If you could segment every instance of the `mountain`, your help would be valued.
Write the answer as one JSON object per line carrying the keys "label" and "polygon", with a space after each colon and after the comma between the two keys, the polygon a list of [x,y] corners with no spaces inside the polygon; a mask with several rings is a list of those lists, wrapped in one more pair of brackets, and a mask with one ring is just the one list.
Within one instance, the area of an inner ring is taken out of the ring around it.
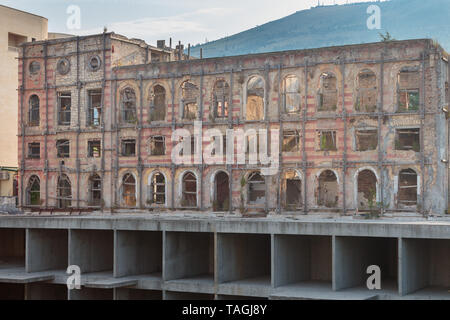
{"label": "mountain", "polygon": [[[381,2],[369,2],[340,5],[314,7],[308,10],[299,11],[291,15],[231,36],[196,46],[191,49],[191,55],[200,57],[200,48],[203,48],[203,57],[216,57],[287,50],[315,48],[340,45],[367,43],[380,41],[380,33],[384,34],[388,31],[394,39],[399,40],[426,38],[437,40],[446,50],[450,50],[450,0],[392,0]],[[368,30],[367,21],[370,16],[367,12],[369,5],[378,5],[381,10],[381,30]]]}

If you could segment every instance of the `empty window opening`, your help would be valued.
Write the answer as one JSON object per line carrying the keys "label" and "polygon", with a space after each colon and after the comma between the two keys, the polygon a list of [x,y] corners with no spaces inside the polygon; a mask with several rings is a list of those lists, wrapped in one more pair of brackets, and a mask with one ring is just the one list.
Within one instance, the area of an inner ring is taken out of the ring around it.
{"label": "empty window opening", "polygon": [[284,79],[283,84],[283,103],[284,109],[286,113],[297,113],[300,111],[301,101],[300,88],[299,79],[295,76],[289,76]]}
{"label": "empty window opening", "polygon": [[125,174],[122,180],[122,198],[123,202],[126,207],[135,207],[137,202],[136,201],[136,181],[134,177],[131,173],[126,173],[128,174]]}
{"label": "empty window opening", "polygon": [[300,152],[300,134],[298,130],[287,130],[283,132],[283,140],[282,151],[285,152]]}
{"label": "empty window opening", "polygon": [[248,179],[248,204],[254,205],[255,204],[264,204],[266,199],[266,190],[265,179],[257,172],[255,172],[250,175]]}
{"label": "empty window opening", "polygon": [[41,68],[41,66],[39,62],[35,61],[34,61],[30,63],[29,67],[29,71],[31,75],[34,75],[38,74]]}
{"label": "empty window opening", "polygon": [[323,73],[320,78],[320,85],[318,97],[318,111],[336,111],[337,109],[338,96],[337,85],[337,80],[335,76],[331,73]]}
{"label": "empty window opening", "polygon": [[325,170],[327,171],[322,172],[319,177],[318,198],[318,205],[323,206],[329,208],[335,208],[338,203],[338,194],[339,192],[338,187],[337,178],[334,172],[330,170]]}
{"label": "empty window opening", "polygon": [[150,152],[151,156],[161,156],[165,155],[165,137],[163,136],[152,136],[154,137],[150,137]]}
{"label": "empty window opening", "polygon": [[32,95],[29,100],[29,126],[39,126],[40,118],[40,101],[38,96],[36,95]]}
{"label": "empty window opening", "polygon": [[420,152],[420,129],[416,128],[418,129],[400,129],[396,130],[396,134],[395,147],[396,150],[412,150],[416,152]]}
{"label": "empty window opening", "polygon": [[192,208],[197,207],[197,180],[196,176],[192,173],[188,172],[184,174],[182,182],[182,195],[181,206],[184,208]]}
{"label": "empty window opening", "polygon": [[100,158],[101,156],[101,141],[99,140],[95,140],[91,141],[88,141],[88,157],[93,158]]}
{"label": "empty window opening", "polygon": [[378,131],[376,130],[357,130],[355,131],[356,139],[356,151],[367,151],[376,150],[378,146]]}
{"label": "empty window opening", "polygon": [[286,209],[296,209],[301,207],[303,202],[302,199],[302,183],[301,179],[299,175],[296,171],[286,172],[284,177],[285,183],[285,205]]}
{"label": "empty window opening", "polygon": [[89,182],[89,205],[95,207],[100,207],[101,205],[102,199],[101,195],[102,191],[101,184],[101,179],[99,175],[95,174],[90,177]]}
{"label": "empty window opening", "polygon": [[22,44],[26,42],[27,42],[27,37],[12,33],[8,33],[8,46],[9,48],[18,49],[20,46]]}
{"label": "empty window opening", "polygon": [[318,133],[319,139],[319,147],[321,151],[335,151],[337,150],[336,131],[321,131]]}
{"label": "empty window opening", "polygon": [[150,193],[148,199],[149,197],[149,203],[147,204],[151,204],[164,205],[166,202],[166,187],[165,178],[163,174],[158,172],[153,175],[151,180],[151,184],[149,189]]}
{"label": "empty window opening", "polygon": [[247,89],[246,112],[246,120],[252,121],[259,120],[264,120],[264,105],[265,95],[264,82],[262,78],[258,76],[254,76],[249,79],[247,85]]}
{"label": "empty window opening", "polygon": [[71,121],[71,95],[70,91],[65,93],[58,93],[58,124],[61,125],[70,125]]}
{"label": "empty window opening", "polygon": [[136,154],[136,140],[132,139],[128,139],[126,140],[122,140],[122,156],[127,157],[134,157]]}
{"label": "empty window opening", "polygon": [[163,86],[157,85],[155,86],[154,86],[151,94],[150,109],[150,121],[163,121],[165,120],[166,112],[166,91]]}
{"label": "empty window opening", "polygon": [[28,146],[28,158],[31,159],[39,159],[40,157],[40,143],[29,143]]}
{"label": "empty window opening", "polygon": [[215,195],[213,205],[213,210],[217,212],[220,211],[229,211],[230,207],[229,194],[230,189],[229,186],[229,175],[225,172],[221,171],[216,174],[215,178],[214,189],[215,187],[214,193]]}
{"label": "empty window opening", "polygon": [[60,209],[64,209],[69,208],[72,204],[72,197],[71,184],[69,178],[64,174],[58,178],[57,193],[58,197],[58,206]]}
{"label": "empty window opening", "polygon": [[376,111],[377,107],[377,98],[378,94],[377,87],[377,80],[376,76],[371,70],[365,70],[358,74],[358,92],[357,101],[355,106],[355,110],[359,112],[364,112],[371,113]]}
{"label": "empty window opening", "polygon": [[399,205],[402,206],[413,206],[417,205],[418,178],[415,171],[411,169],[407,169],[401,171],[399,175],[398,199]]}
{"label": "empty window opening", "polygon": [[377,179],[375,174],[370,170],[362,170],[358,175],[358,209],[372,209],[376,207],[377,191]]}
{"label": "empty window opening", "polygon": [[135,91],[131,88],[125,88],[121,93],[121,100],[122,118],[123,122],[128,123],[132,123],[137,124],[136,96]]}
{"label": "empty window opening", "polygon": [[40,206],[41,202],[40,195],[40,179],[36,176],[31,176],[28,184],[27,191],[27,204],[31,206]]}
{"label": "empty window opening", "polygon": [[182,85],[182,118],[188,120],[193,120],[197,119],[198,115],[198,102],[199,90],[197,86],[189,81],[185,81]]}
{"label": "empty window opening", "polygon": [[398,76],[398,112],[419,111],[420,101],[420,73],[417,68],[403,68],[400,72]]}
{"label": "empty window opening", "polygon": [[57,150],[57,157],[60,158],[69,158],[70,156],[70,144],[69,140],[58,140],[56,144]]}
{"label": "empty window opening", "polygon": [[90,90],[88,93],[88,121],[89,125],[94,126],[98,126],[101,124],[102,112],[102,90]]}
{"label": "empty window opening", "polygon": [[223,80],[219,80],[221,81],[217,81],[214,87],[213,98],[213,114],[215,118],[228,118],[229,106],[230,88],[227,82]]}

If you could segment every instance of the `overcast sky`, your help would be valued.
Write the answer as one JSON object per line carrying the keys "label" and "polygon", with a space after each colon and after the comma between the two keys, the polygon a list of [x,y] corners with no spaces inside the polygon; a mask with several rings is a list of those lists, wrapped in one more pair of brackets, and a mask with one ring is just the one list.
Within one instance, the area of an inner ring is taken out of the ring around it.
{"label": "overcast sky", "polygon": [[[0,0],[1,4],[40,15],[49,19],[49,31],[82,35],[102,32],[105,25],[109,30],[130,37],[144,39],[150,44],[156,44],[156,40],[173,38],[174,43],[180,40],[184,43],[196,44],[217,39],[234,34],[265,23],[317,5],[317,0],[172,0],[26,0]],[[68,16],[67,10],[70,5],[78,5],[81,11],[81,30],[68,30],[67,25]],[[320,0],[321,4],[328,4],[354,2],[368,2],[360,0]]]}

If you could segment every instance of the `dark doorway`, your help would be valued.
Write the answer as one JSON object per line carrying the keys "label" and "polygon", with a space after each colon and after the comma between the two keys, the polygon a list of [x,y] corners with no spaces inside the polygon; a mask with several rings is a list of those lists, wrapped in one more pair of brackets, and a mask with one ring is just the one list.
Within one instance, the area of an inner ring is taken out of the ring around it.
{"label": "dark doorway", "polygon": [[222,171],[217,173],[215,179],[215,197],[214,201],[213,206],[214,211],[228,211],[230,206],[229,195],[229,178],[227,173]]}

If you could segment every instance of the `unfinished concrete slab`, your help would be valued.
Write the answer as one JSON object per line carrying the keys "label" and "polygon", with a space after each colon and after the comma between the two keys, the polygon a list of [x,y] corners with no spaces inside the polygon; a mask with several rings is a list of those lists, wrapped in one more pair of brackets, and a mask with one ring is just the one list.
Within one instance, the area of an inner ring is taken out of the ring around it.
{"label": "unfinished concrete slab", "polygon": [[60,285],[44,283],[34,283],[32,284],[26,285],[26,300],[68,300],[68,289],[66,285]]}
{"label": "unfinished concrete slab", "polygon": [[381,270],[381,288],[393,285],[397,289],[398,271],[398,243],[397,239],[381,238],[347,237],[333,236],[333,290],[337,291],[340,290],[355,287],[366,287],[367,281],[372,274],[368,274],[367,270],[371,266],[378,266]]}
{"label": "unfinished concrete slab", "polygon": [[68,230],[27,229],[26,232],[27,235],[26,240],[26,272],[37,272],[51,270],[66,270],[68,265]]}
{"label": "unfinished concrete slab", "polygon": [[163,296],[163,295],[162,291],[148,290],[133,289],[127,288],[118,288],[120,289],[115,289],[115,300],[158,300],[156,301],[162,300]]}

